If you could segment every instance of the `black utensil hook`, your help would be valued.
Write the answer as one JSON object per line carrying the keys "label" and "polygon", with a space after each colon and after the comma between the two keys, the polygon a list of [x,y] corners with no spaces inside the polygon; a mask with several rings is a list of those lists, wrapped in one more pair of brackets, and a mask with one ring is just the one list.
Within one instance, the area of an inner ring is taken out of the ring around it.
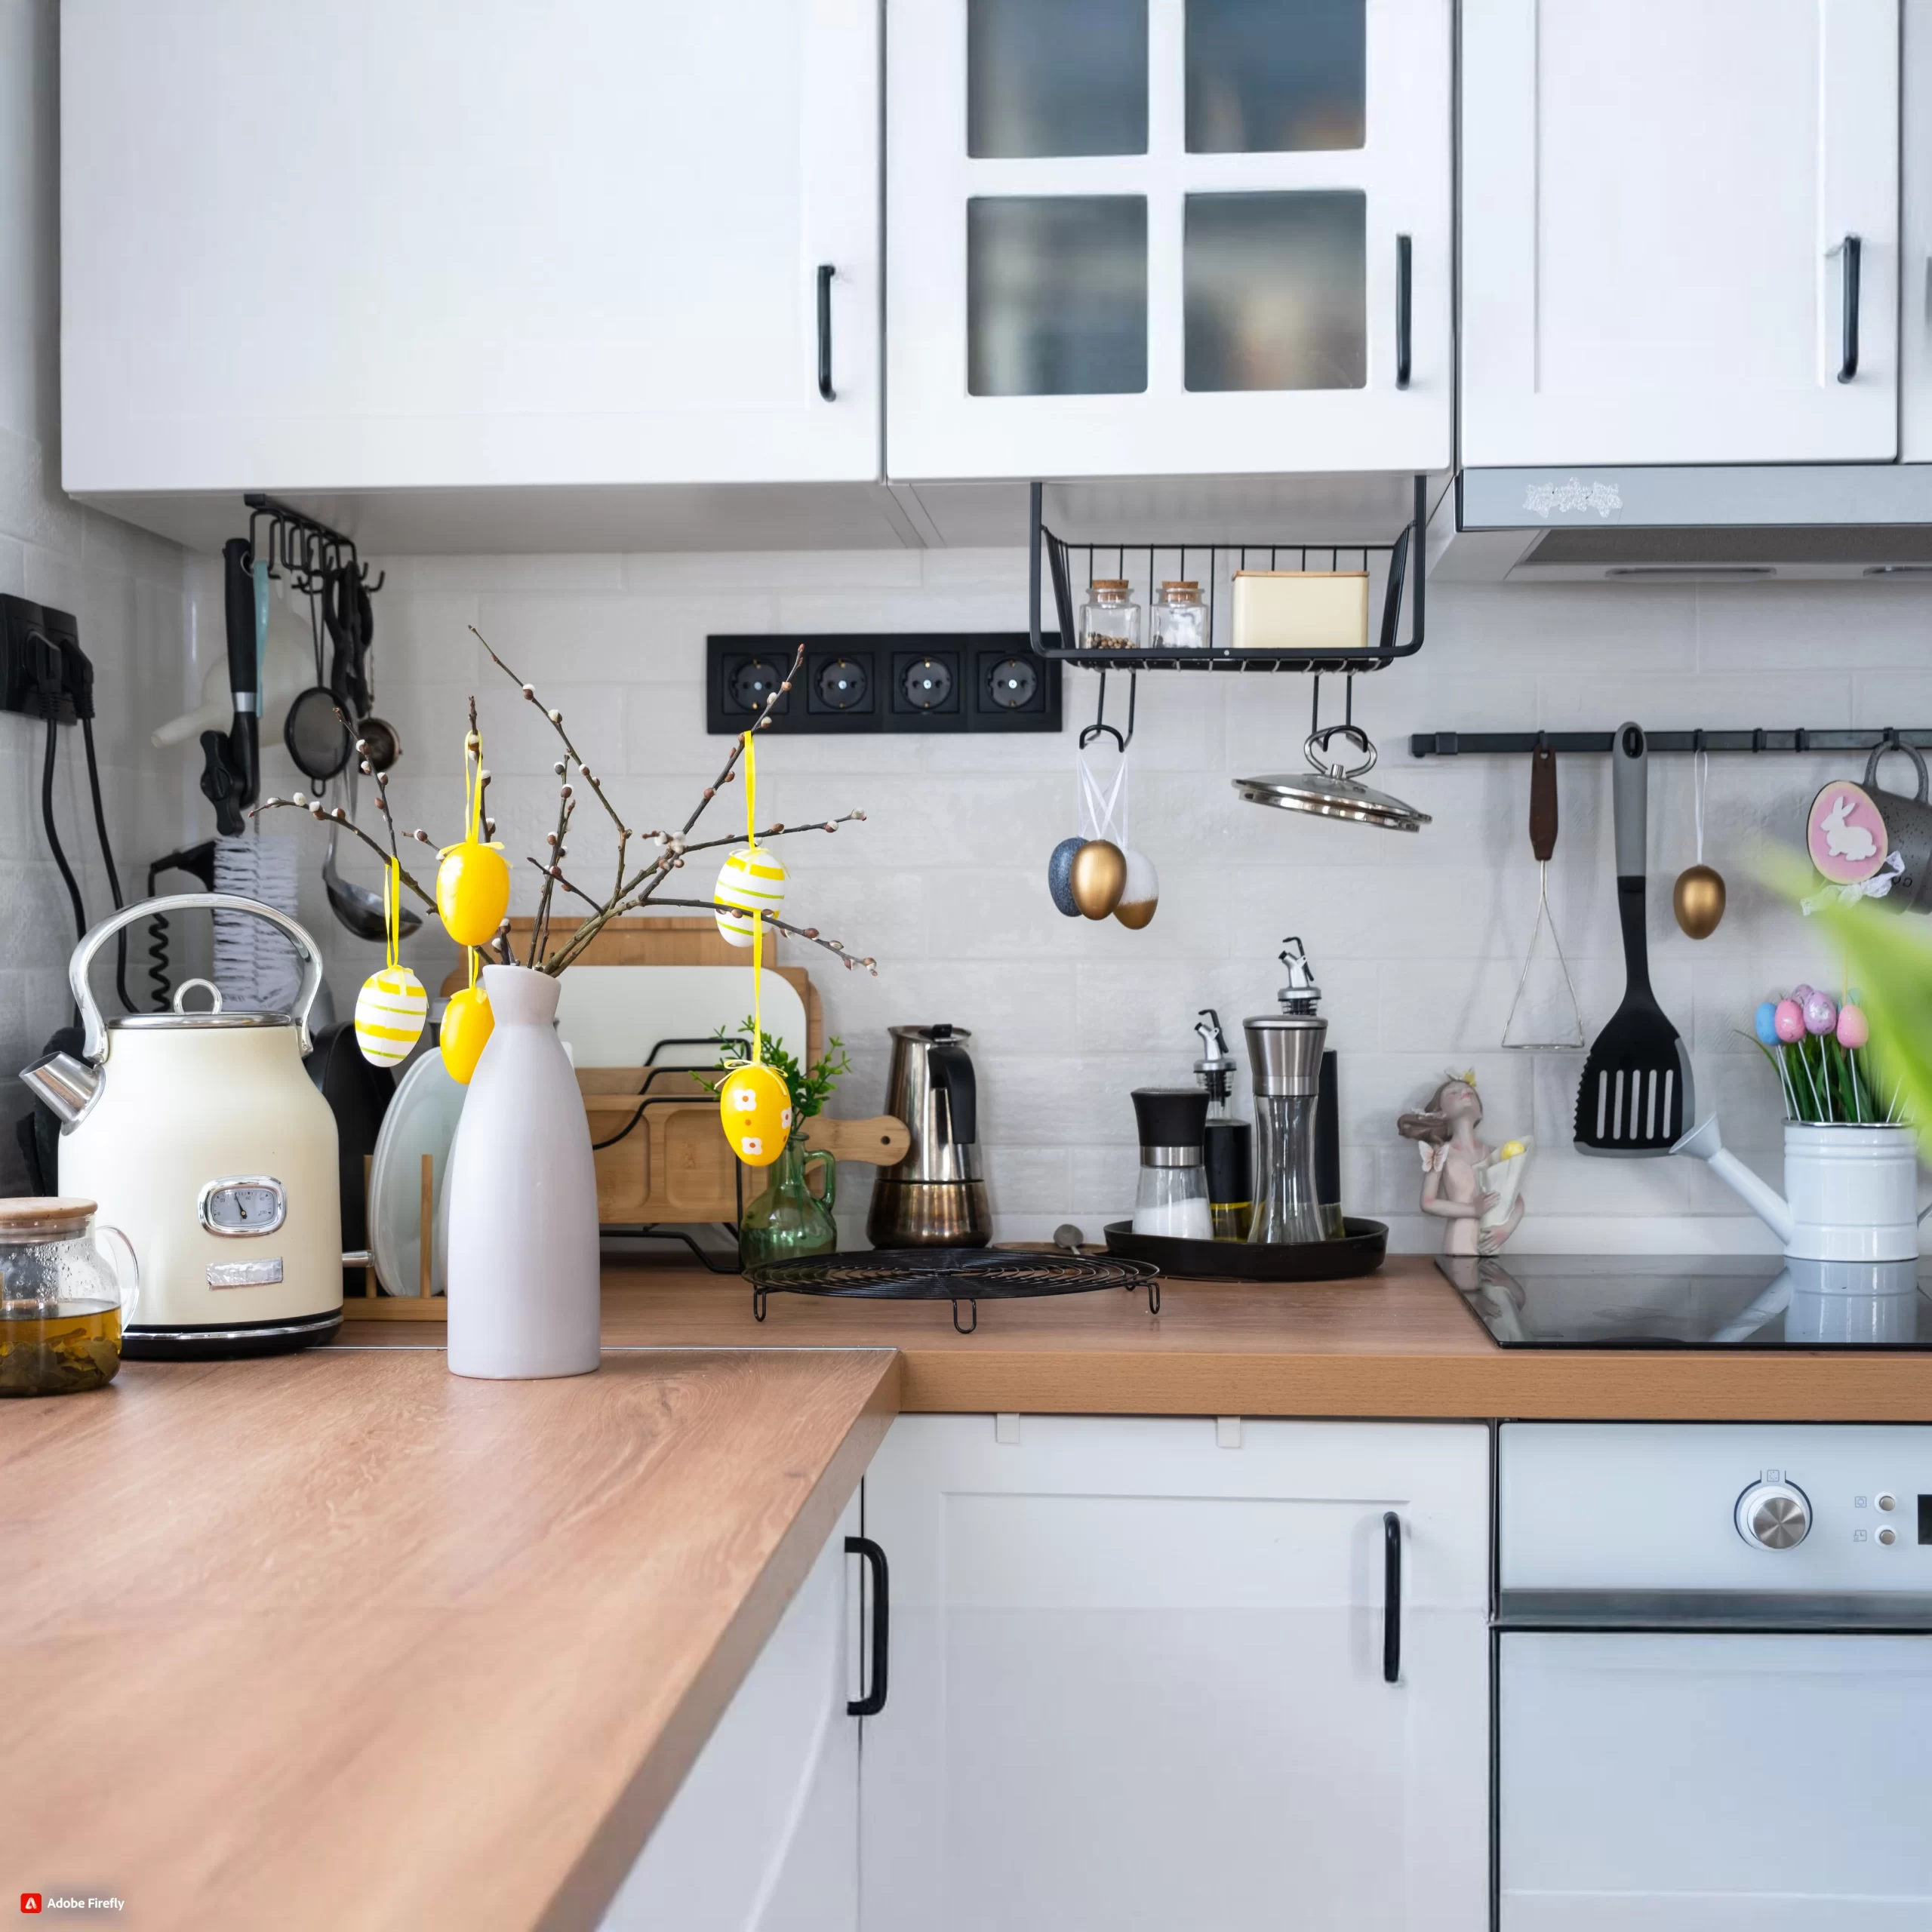
{"label": "black utensil hook", "polygon": [[1137,672],[1130,672],[1130,693],[1127,724],[1124,734],[1116,727],[1105,721],[1107,672],[1103,669],[1099,672],[1099,691],[1096,721],[1080,732],[1077,747],[1082,751],[1103,735],[1112,737],[1121,753],[1124,755],[1134,736],[1137,695]]}

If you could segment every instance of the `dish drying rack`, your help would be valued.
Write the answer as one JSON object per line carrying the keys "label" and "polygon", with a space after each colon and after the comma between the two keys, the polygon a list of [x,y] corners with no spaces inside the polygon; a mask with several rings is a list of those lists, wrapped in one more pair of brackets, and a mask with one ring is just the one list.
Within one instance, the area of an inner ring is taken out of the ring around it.
{"label": "dish drying rack", "polygon": [[[1361,543],[1072,543],[1056,534],[1043,523],[1043,483],[1033,481],[1030,492],[1029,641],[1035,655],[1101,670],[1177,670],[1355,675],[1378,671],[1420,651],[1425,635],[1425,577],[1417,554],[1426,527],[1426,478],[1416,475],[1411,521],[1390,540]],[[1359,651],[1336,652],[1238,650],[1223,641],[1232,629],[1232,594],[1217,601],[1236,570],[1260,569],[1325,572],[1380,571],[1384,582],[1377,643]],[[1091,582],[1097,563],[1144,592],[1149,609],[1161,580],[1189,578],[1201,585],[1210,647],[1179,651],[1153,648],[1086,649],[1065,640],[1077,639],[1075,583]],[[1043,632],[1043,555],[1057,614],[1058,643]],[[1410,636],[1398,643],[1401,609],[1414,565]],[[1075,559],[1084,561],[1087,578],[1075,577]]]}

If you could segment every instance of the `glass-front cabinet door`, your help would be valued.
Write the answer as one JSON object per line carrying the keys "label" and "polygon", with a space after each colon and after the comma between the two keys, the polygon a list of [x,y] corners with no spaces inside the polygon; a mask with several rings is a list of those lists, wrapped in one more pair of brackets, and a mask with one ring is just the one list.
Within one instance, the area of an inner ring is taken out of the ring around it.
{"label": "glass-front cabinet door", "polygon": [[1148,475],[1443,469],[1451,460],[1451,0],[891,0],[888,15],[888,473],[897,478]]}

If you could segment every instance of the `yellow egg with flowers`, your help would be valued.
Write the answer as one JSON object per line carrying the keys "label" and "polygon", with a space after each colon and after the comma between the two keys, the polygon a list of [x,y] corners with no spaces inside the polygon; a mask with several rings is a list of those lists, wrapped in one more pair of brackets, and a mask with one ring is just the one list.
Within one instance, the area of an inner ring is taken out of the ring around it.
{"label": "yellow egg with flowers", "polygon": [[451,937],[463,946],[481,946],[491,940],[500,928],[509,907],[511,887],[510,871],[497,846],[469,839],[443,850],[436,878],[436,900],[438,912]]}
{"label": "yellow egg with flowers", "polygon": [[448,1000],[439,1035],[439,1051],[447,1072],[455,1082],[467,1086],[494,1030],[494,1014],[485,991],[480,986],[461,989]]}
{"label": "yellow egg with flowers", "polygon": [[731,1073],[719,1090],[720,1115],[728,1143],[739,1160],[752,1167],[769,1166],[778,1158],[788,1142],[794,1120],[790,1091],[784,1078],[768,1066],[755,1064],[740,1066]]}

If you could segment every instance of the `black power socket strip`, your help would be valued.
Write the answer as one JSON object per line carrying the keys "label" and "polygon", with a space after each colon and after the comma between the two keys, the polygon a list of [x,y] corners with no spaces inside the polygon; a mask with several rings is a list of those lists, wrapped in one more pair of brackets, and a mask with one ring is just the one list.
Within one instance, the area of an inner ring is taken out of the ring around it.
{"label": "black power socket strip", "polygon": [[77,722],[77,715],[71,691],[62,690],[63,647],[78,652],[78,625],[72,614],[10,594],[0,594],[0,710],[43,719],[48,715],[45,693],[50,686],[60,691],[56,715],[63,725]]}
{"label": "black power socket strip", "polygon": [[707,638],[706,730],[712,734],[731,734],[746,729],[786,675],[800,646],[805,654],[798,677],[773,709],[769,730],[786,734],[1057,732],[1061,729],[1061,663],[1033,654],[1026,632],[1008,633],[830,634],[808,636],[712,635]]}

